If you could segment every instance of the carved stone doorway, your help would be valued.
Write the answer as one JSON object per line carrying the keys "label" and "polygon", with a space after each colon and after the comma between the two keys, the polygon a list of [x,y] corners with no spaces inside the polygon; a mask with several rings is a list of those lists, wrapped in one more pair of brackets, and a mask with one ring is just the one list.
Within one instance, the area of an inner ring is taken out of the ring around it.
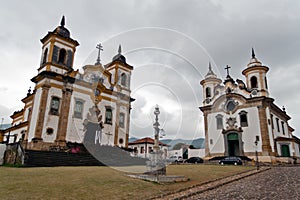
{"label": "carved stone doorway", "polygon": [[241,137],[241,134],[237,132],[228,132],[230,133],[224,134],[225,148],[225,156],[243,156],[243,145]]}

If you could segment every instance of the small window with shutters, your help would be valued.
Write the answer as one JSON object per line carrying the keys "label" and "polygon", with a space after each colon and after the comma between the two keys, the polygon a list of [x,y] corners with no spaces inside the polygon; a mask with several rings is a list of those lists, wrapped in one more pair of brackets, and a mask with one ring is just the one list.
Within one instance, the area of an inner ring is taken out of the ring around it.
{"label": "small window with shutters", "polygon": [[60,99],[57,97],[52,97],[51,101],[50,110],[50,114],[55,115],[59,115]]}
{"label": "small window with shutters", "polygon": [[247,112],[246,111],[242,111],[239,113],[240,119],[240,126],[243,127],[248,127],[248,126]]}
{"label": "small window with shutters", "polygon": [[84,105],[84,102],[81,100],[77,100],[79,99],[75,100],[74,115],[75,118],[82,118],[83,109]]}
{"label": "small window with shutters", "polygon": [[216,116],[217,130],[223,129],[223,116],[220,114],[219,114]]}

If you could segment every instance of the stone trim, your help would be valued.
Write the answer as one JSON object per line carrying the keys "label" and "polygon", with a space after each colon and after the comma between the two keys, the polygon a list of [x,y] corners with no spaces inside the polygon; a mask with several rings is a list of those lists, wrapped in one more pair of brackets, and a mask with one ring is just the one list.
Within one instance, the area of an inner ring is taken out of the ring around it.
{"label": "stone trim", "polygon": [[57,145],[65,146],[66,144],[66,138],[68,123],[69,114],[71,98],[73,89],[65,88],[63,91],[63,93],[60,113],[59,117],[59,121],[57,134],[56,141]]}
{"label": "stone trim", "polygon": [[270,145],[270,141],[268,131],[268,124],[266,110],[266,106],[264,105],[260,106],[258,106],[259,121],[261,134],[262,146],[263,155],[265,156],[269,156],[271,154],[272,150]]}
{"label": "stone trim", "polygon": [[34,138],[41,139],[45,116],[46,109],[48,96],[50,87],[48,84],[44,84],[42,87],[42,92],[40,100],[40,104],[38,117],[36,125],[35,133],[34,134]]}

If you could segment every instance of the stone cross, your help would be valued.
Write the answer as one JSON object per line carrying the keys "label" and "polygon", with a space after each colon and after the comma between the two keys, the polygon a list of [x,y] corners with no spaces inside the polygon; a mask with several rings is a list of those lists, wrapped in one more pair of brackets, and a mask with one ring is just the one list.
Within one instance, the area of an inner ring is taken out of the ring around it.
{"label": "stone cross", "polygon": [[99,45],[98,43],[96,47],[98,50],[98,56],[95,64],[101,64],[100,61],[101,61],[100,56],[100,52],[103,51],[103,47],[100,42]]}
{"label": "stone cross", "polygon": [[232,68],[228,65],[227,64],[225,69],[227,70],[227,76],[229,76],[229,69]]}

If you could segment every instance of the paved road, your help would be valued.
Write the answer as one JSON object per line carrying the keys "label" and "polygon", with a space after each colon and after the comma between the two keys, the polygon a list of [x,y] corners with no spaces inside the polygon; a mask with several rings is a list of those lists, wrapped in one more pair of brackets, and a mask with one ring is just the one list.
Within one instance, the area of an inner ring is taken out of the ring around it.
{"label": "paved road", "polygon": [[274,167],[274,168],[258,174],[228,184],[213,190],[202,193],[188,198],[189,199],[226,199],[230,200],[235,199],[260,199],[258,200],[266,199],[270,199],[275,200],[280,199],[288,200],[292,199],[295,200],[300,199],[300,167]]}

